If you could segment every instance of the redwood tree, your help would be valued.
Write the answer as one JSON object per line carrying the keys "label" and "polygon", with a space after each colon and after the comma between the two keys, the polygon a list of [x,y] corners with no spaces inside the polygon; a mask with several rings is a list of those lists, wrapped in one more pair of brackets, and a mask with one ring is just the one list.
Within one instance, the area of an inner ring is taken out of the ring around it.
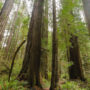
{"label": "redwood tree", "polygon": [[69,62],[73,62],[73,66],[72,64],[69,68],[69,75],[70,79],[76,79],[85,80],[82,67],[82,63],[80,55],[80,50],[78,41],[78,37],[74,35],[71,35],[70,41],[71,45],[69,48],[68,54],[68,58]]}
{"label": "redwood tree", "polygon": [[34,87],[32,86],[36,85],[40,87],[41,86],[40,81],[40,64],[41,48],[41,34],[42,20],[43,8],[44,0],[35,0],[34,3],[34,5],[31,19],[29,29],[27,40],[26,51],[25,50],[25,55],[22,68],[20,73],[19,76],[21,76],[28,71],[28,81],[31,87]]}
{"label": "redwood tree", "polygon": [[58,86],[59,77],[58,66],[58,42],[57,33],[57,29],[56,16],[56,4],[55,0],[53,0],[53,32],[52,39],[53,37],[52,42],[52,72],[51,81],[51,85],[50,90],[57,90]]}

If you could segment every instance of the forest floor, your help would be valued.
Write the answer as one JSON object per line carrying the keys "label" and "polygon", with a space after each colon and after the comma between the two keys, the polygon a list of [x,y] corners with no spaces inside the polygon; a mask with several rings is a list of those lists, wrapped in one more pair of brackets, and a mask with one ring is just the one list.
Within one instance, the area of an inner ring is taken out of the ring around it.
{"label": "forest floor", "polygon": [[[10,65],[5,64],[0,65],[0,90],[28,90],[27,86],[27,82],[23,81],[19,82],[21,81],[16,80],[16,78],[21,68],[22,60],[16,60],[13,70],[13,71],[10,82],[8,82],[8,72],[9,72],[8,68],[9,70],[8,65],[9,65],[10,68]],[[87,75],[86,78],[87,76],[87,81],[86,82],[82,82],[78,80],[73,81],[67,80],[69,79],[63,78],[62,75],[59,83],[59,84],[62,89],[63,90],[90,90],[90,77],[88,73]],[[45,90],[49,90],[50,85],[51,73],[49,72],[48,76],[48,80],[44,79],[43,78],[42,85],[44,89]],[[34,88],[38,88],[35,90],[41,90],[39,88],[35,86]]]}
{"label": "forest floor", "polygon": [[[12,76],[11,80],[12,81],[8,82],[8,76],[4,74],[4,75],[1,76],[0,74],[0,90],[29,90],[27,87],[27,82],[23,81],[19,82],[21,81],[15,80],[15,76]],[[78,80],[74,81],[65,80],[65,78],[63,81],[63,78],[60,82],[60,83],[62,90],[90,90],[90,80],[89,78],[87,82],[76,81]],[[50,85],[50,81],[44,79],[42,85],[43,86],[43,90],[50,90],[49,89]],[[35,90],[42,90],[42,89],[41,89],[36,86],[35,87],[34,86]]]}

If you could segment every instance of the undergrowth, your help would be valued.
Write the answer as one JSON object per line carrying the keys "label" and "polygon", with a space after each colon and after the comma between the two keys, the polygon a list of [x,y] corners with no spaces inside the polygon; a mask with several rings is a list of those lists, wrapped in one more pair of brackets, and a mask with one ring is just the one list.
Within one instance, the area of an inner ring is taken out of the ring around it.
{"label": "undergrowth", "polygon": [[[8,74],[6,74],[0,75],[0,90],[28,90],[26,86],[27,86],[27,82],[23,81],[19,82],[21,81],[16,80],[17,75],[18,75],[21,68],[21,66],[22,60],[16,60],[15,63],[13,70],[13,71],[10,82],[8,82]],[[88,77],[87,82],[75,81],[70,81],[68,77],[67,73],[64,72],[62,73],[60,79],[61,77],[60,82],[64,82],[65,83],[60,83],[60,86],[62,90],[90,90],[90,82],[89,84],[90,80]],[[42,84],[43,88],[48,88],[49,89],[51,81],[51,72],[48,72],[48,80],[44,79],[45,78],[42,79],[43,83]]]}

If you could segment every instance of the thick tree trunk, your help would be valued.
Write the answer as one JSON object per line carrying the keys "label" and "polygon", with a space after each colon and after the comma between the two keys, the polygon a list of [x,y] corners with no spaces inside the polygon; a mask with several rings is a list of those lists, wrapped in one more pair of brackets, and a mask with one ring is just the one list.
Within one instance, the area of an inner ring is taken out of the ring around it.
{"label": "thick tree trunk", "polygon": [[[30,31],[30,26],[29,29],[29,33],[28,31],[27,41],[25,53],[23,62],[22,67],[18,76],[18,79],[21,80],[27,80],[27,77],[26,77],[28,69],[29,62],[30,60],[29,61],[30,57],[30,53],[31,47],[32,35],[33,31],[31,29]],[[32,17],[31,20],[30,22],[32,22],[31,26],[32,25],[33,26],[34,21]],[[32,13],[32,16],[34,15],[34,10]]]}
{"label": "thick tree trunk", "polygon": [[35,85],[40,86],[40,64],[41,48],[41,30],[42,22],[43,6],[44,0],[35,0],[34,6],[31,19],[30,26],[28,34],[27,43],[26,48],[25,55],[22,68],[20,73],[19,76],[20,77],[28,71],[28,82],[29,82],[31,87],[33,87]]}
{"label": "thick tree trunk", "polygon": [[69,69],[69,75],[70,79],[76,79],[85,80],[84,77],[82,66],[82,64],[80,56],[80,52],[78,42],[78,37],[73,35],[71,35],[70,41],[71,43],[71,47],[69,47],[68,55],[68,59],[70,63],[71,62],[74,64],[70,66]]}
{"label": "thick tree trunk", "polygon": [[35,0],[34,7],[33,11],[32,20],[30,24],[30,29],[28,30],[33,31],[32,36],[31,45],[30,56],[29,61],[30,59],[29,64],[29,73],[28,71],[29,75],[28,80],[32,88],[34,85],[40,86],[38,87],[41,87],[40,80],[40,66],[41,52],[41,34],[42,20],[43,8],[44,0]]}
{"label": "thick tree trunk", "polygon": [[59,90],[57,89],[58,87],[59,76],[58,67],[58,44],[57,31],[56,18],[56,4],[55,0],[53,0],[53,34],[52,47],[52,71],[51,84],[50,90]]}
{"label": "thick tree trunk", "polygon": [[5,28],[6,27],[9,15],[13,6],[14,0],[6,0],[4,5],[0,13],[0,41],[2,41],[3,36]]}
{"label": "thick tree trunk", "polygon": [[88,26],[89,34],[90,36],[90,0],[82,0],[83,4],[84,10],[86,21]]}
{"label": "thick tree trunk", "polygon": [[41,74],[44,78],[48,79],[48,0],[46,0],[44,3],[45,9],[44,8],[43,22],[42,31],[41,35],[42,33],[41,37],[42,35],[41,44],[41,48],[42,46],[41,53],[42,51],[41,58]]}

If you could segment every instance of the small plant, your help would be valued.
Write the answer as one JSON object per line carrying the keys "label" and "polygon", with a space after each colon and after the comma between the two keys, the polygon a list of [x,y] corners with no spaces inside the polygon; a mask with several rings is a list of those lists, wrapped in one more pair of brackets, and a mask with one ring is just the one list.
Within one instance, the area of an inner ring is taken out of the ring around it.
{"label": "small plant", "polygon": [[48,72],[48,79],[50,82],[51,78],[51,72]]}
{"label": "small plant", "polygon": [[27,84],[26,82],[20,82],[17,80],[13,80],[9,82],[7,81],[2,81],[4,80],[0,81],[0,90],[25,90],[25,88],[23,86]]}
{"label": "small plant", "polygon": [[69,81],[68,80],[65,84],[61,85],[62,90],[89,90],[85,88],[80,88],[77,82]]}

